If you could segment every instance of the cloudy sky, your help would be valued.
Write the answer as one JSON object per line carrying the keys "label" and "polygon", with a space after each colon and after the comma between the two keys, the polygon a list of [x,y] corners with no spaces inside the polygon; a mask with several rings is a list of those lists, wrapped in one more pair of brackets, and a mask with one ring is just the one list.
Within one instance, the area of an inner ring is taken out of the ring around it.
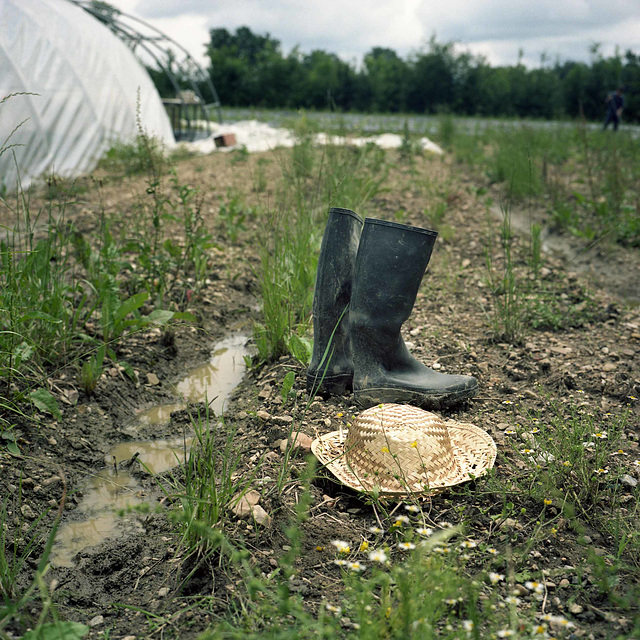
{"label": "cloudy sky", "polygon": [[629,48],[640,54],[640,0],[109,0],[118,8],[148,22],[184,45],[199,62],[205,63],[204,48],[210,28],[223,27],[233,32],[238,26],[247,26],[256,34],[268,33],[281,42],[285,54],[298,44],[302,52],[320,49],[337,54],[346,61],[357,63],[374,46],[390,47],[403,56],[424,46],[434,33],[439,42],[456,41],[463,48],[485,56],[491,64],[516,64],[519,50],[523,50],[525,64],[538,67],[544,54],[551,63],[556,59],[589,60],[591,44],[600,43],[603,54],[611,55],[617,44],[623,53]]}

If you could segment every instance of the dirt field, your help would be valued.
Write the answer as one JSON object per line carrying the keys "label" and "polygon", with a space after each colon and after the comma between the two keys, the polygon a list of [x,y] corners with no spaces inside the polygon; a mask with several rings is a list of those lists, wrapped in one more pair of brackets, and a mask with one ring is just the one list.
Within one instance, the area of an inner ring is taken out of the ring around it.
{"label": "dirt field", "polygon": [[[554,296],[543,300],[552,314],[572,318],[558,327],[527,328],[520,345],[494,340],[491,329],[492,297],[487,282],[486,252],[490,217],[497,237],[500,210],[487,214],[486,197],[499,204],[502,191],[444,158],[417,157],[411,167],[394,162],[385,190],[359,214],[398,221],[429,228],[430,193],[423,184],[446,186],[446,214],[440,222],[441,234],[404,335],[414,355],[438,370],[477,376],[481,389],[477,398],[448,414],[481,427],[492,435],[499,449],[494,475],[434,497],[423,506],[427,524],[466,522],[467,535],[497,549],[503,560],[508,548],[527,548],[514,572],[534,578],[545,575],[545,612],[568,616],[575,624],[574,637],[600,638],[627,637],[638,611],[614,607],[587,557],[596,555],[609,567],[619,562],[619,542],[585,513],[578,531],[560,508],[557,495],[543,513],[550,526],[540,529],[541,505],[526,487],[526,457],[519,452],[588,416],[596,430],[607,431],[611,423],[624,424],[618,435],[621,454],[609,458],[602,481],[602,509],[612,517],[637,518],[640,447],[640,257],[637,250],[599,243],[589,248],[547,226],[543,203],[514,208],[514,228],[524,246],[530,220],[544,224],[540,282],[549,284]],[[140,412],[179,401],[174,386],[198,365],[208,362],[215,345],[228,336],[251,336],[252,322],[261,318],[256,275],[259,259],[256,240],[264,229],[259,219],[249,217],[232,243],[217,213],[230,188],[251,203],[267,206],[276,201],[279,153],[255,154],[240,163],[223,154],[182,160],[176,165],[180,183],[198,186],[200,208],[217,245],[210,250],[209,277],[204,288],[183,298],[182,309],[195,314],[197,322],[141,332],[124,339],[117,352],[138,374],[135,383],[116,367],[107,367],[92,398],[81,391],[75,366],[54,372],[48,382],[62,409],[62,421],[42,413],[34,424],[12,415],[20,456],[0,449],[0,492],[10,497],[9,540],[21,547],[20,528],[27,532],[42,513],[35,547],[18,578],[18,585],[29,585],[58,508],[65,510],[47,579],[60,616],[90,625],[89,638],[194,638],[229,611],[243,587],[234,568],[216,561],[198,563],[181,542],[179,531],[166,517],[166,509],[175,502],[160,489],[171,485],[169,470],[160,482],[129,457],[156,439],[168,440],[179,455],[181,438],[191,436],[189,413],[182,407],[155,420]],[[289,546],[284,531],[303,489],[297,479],[306,464],[302,454],[292,460],[292,475],[281,493],[274,488],[284,461],[280,445],[294,424],[311,437],[339,428],[358,411],[348,398],[315,399],[305,411],[304,367],[289,356],[272,363],[248,369],[225,407],[225,423],[235,425],[242,468],[256,472],[252,483],[269,518],[262,526],[231,517],[226,532],[230,540],[242,540],[251,553],[251,564],[258,574],[270,575]],[[339,538],[357,546],[378,522],[374,509],[358,495],[323,477],[312,482],[310,516],[303,524],[302,552],[290,590],[303,596],[310,611],[340,602],[340,568],[333,563],[330,541]],[[125,223],[147,196],[145,178],[114,179],[97,172],[67,207],[66,215],[89,240],[96,234],[103,212]],[[470,575],[491,565],[486,557],[473,554],[466,565]],[[293,371],[295,400],[280,395],[286,373]],[[4,631],[16,638],[30,622],[26,613]],[[638,575],[620,568],[617,588],[625,591]],[[252,187],[258,166],[266,170],[266,189],[256,193]],[[130,443],[115,475],[113,447]],[[245,364],[240,354],[224,371],[241,371]],[[535,602],[523,593],[521,606],[528,610]],[[615,484],[615,500],[608,497],[607,482]],[[109,501],[127,514],[114,517]],[[145,503],[153,507],[147,513],[131,506]],[[90,484],[101,471],[106,483]],[[76,552],[85,539],[98,542]],[[639,557],[625,558],[636,570]],[[500,487],[512,487],[513,495],[505,496]],[[576,475],[567,484],[586,482]],[[12,224],[5,209],[3,224]]]}

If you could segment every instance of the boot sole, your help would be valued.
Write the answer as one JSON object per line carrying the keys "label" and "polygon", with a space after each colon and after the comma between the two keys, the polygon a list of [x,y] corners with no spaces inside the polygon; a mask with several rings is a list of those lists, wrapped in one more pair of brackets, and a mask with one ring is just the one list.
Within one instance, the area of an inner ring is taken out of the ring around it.
{"label": "boot sole", "polygon": [[441,410],[462,403],[476,395],[478,391],[478,385],[459,391],[441,394],[422,392],[396,388],[371,388],[354,391],[354,400],[357,405],[364,409],[383,403],[407,404],[428,409]]}
{"label": "boot sole", "polygon": [[323,396],[342,395],[348,390],[352,389],[353,375],[329,376],[324,376],[311,374],[307,374],[306,381],[306,390],[309,395],[318,395]]}

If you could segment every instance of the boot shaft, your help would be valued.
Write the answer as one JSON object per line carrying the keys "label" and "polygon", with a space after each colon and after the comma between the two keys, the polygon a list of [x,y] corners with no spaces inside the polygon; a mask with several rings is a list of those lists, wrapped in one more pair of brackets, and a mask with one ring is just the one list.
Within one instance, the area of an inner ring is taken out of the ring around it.
{"label": "boot shaft", "polygon": [[313,351],[307,374],[307,387],[311,389],[319,389],[338,394],[351,385],[353,370],[350,349],[348,307],[351,299],[353,278],[356,258],[363,221],[359,216],[349,209],[331,208],[322,241],[318,262],[313,305],[313,318],[314,334]]}
{"label": "boot shaft", "polygon": [[356,327],[364,323],[368,326],[381,324],[383,326],[390,324],[394,326],[401,324],[410,316],[421,282],[429,262],[437,236],[437,232],[407,225],[367,218],[364,225],[357,254],[350,312],[350,321]]}

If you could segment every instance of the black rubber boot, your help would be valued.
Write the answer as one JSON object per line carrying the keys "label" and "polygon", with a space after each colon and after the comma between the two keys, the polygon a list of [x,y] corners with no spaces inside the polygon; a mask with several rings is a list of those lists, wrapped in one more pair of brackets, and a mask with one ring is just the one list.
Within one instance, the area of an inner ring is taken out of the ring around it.
{"label": "black rubber boot", "polygon": [[332,395],[339,395],[352,388],[353,370],[350,348],[348,306],[351,298],[353,274],[360,235],[363,223],[362,219],[351,210],[331,207],[322,242],[318,263],[313,305],[313,316],[314,338],[312,358],[307,373],[306,387],[309,394]]}
{"label": "black rubber boot", "polygon": [[402,403],[435,409],[451,406],[475,395],[478,387],[477,380],[469,376],[442,374],[428,368],[411,356],[401,336],[401,326],[409,318],[437,237],[436,232],[385,221],[366,219],[360,240],[349,313],[350,319],[351,343],[354,370],[353,389],[355,402],[365,408],[380,403]]}

